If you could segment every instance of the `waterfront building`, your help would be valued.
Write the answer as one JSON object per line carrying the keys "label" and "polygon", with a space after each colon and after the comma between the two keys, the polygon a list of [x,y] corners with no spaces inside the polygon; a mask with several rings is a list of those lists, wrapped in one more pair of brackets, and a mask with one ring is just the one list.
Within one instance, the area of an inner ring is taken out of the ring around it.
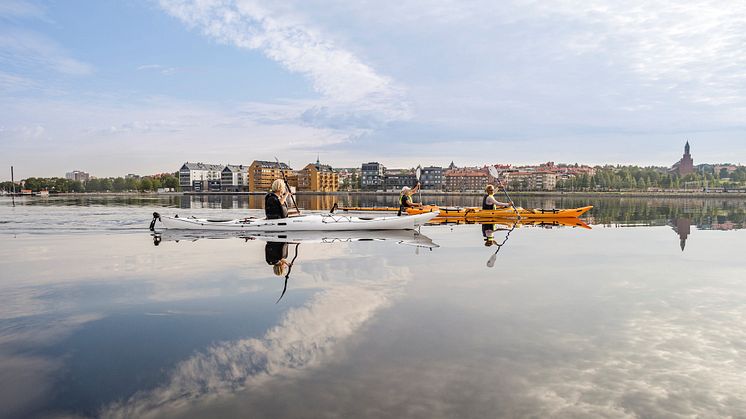
{"label": "waterfront building", "polygon": [[334,171],[338,174],[339,186],[340,190],[360,190],[359,168],[339,168]]}
{"label": "waterfront building", "polygon": [[738,166],[729,164],[716,164],[713,168],[713,173],[717,175],[720,175],[720,177],[727,177],[729,176],[738,169]]}
{"label": "waterfront building", "polygon": [[408,187],[413,188],[417,182],[416,175],[412,169],[387,169],[384,180],[384,185],[383,189],[386,191],[400,192],[403,187]]}
{"label": "waterfront building", "polygon": [[447,171],[444,175],[445,181],[445,190],[451,192],[482,191],[489,182],[490,177],[486,169],[471,169],[455,169]]}
{"label": "waterfront building", "polygon": [[282,179],[282,171],[288,179],[288,184],[292,187],[298,187],[298,174],[291,169],[287,164],[267,161],[256,160],[249,166],[248,175],[249,192],[265,192],[269,191],[273,181],[277,179]]}
{"label": "waterfront building", "polygon": [[214,188],[216,180],[218,183],[218,190],[222,174],[222,170],[226,165],[185,162],[179,170],[179,184],[182,191],[189,191],[200,192],[208,189],[211,181]]}
{"label": "waterfront building", "polygon": [[248,177],[248,167],[243,165],[226,165],[221,172],[221,179],[220,190],[228,192],[246,192],[249,190]]}
{"label": "waterfront building", "polygon": [[421,175],[420,180],[422,190],[430,190],[439,191],[444,188],[444,171],[442,167],[434,166],[429,166],[421,168]]}
{"label": "waterfront building", "polygon": [[70,180],[83,182],[87,182],[90,178],[90,174],[86,172],[78,170],[74,170],[66,173],[65,177]]}
{"label": "waterfront building", "polygon": [[325,192],[335,192],[339,190],[339,175],[332,170],[331,166],[321,164],[317,158],[316,163],[310,163],[303,168],[298,174],[298,190],[302,191]]}
{"label": "waterfront building", "polygon": [[681,159],[676,163],[672,167],[671,171],[678,173],[681,177],[686,175],[694,172],[694,167],[693,160],[690,153],[690,146],[688,141],[687,141],[684,148],[684,153]]}
{"label": "waterfront building", "polygon": [[505,178],[509,186],[516,189],[529,190],[551,191],[556,188],[557,174],[552,172],[540,171],[514,171],[505,173]]}
{"label": "waterfront building", "polygon": [[383,190],[385,186],[384,184],[386,169],[383,165],[377,162],[369,162],[367,163],[363,163],[361,169],[361,190],[372,191]]}

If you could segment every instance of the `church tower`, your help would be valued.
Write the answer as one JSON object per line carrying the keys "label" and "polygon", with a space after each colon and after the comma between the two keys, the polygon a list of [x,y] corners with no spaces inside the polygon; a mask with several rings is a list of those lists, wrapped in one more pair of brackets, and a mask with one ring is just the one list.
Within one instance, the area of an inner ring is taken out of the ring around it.
{"label": "church tower", "polygon": [[684,154],[679,162],[676,163],[673,168],[682,177],[686,175],[694,172],[694,167],[693,160],[690,153],[690,145],[688,141],[687,141],[684,148]]}

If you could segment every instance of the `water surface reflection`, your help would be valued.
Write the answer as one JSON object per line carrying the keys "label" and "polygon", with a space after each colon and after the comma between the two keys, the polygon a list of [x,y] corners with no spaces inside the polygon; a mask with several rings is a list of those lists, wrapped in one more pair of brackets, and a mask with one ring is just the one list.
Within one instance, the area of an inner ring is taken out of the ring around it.
{"label": "water surface reflection", "polygon": [[[739,416],[746,408],[742,385],[746,380],[746,285],[743,280],[746,231],[741,229],[743,203],[693,205],[632,202],[601,202],[590,226],[492,224],[493,241],[486,247],[484,225],[425,226],[420,233],[244,236],[166,232],[152,237],[146,230],[153,203],[136,206],[0,206],[0,220],[8,221],[0,236],[0,409],[6,416],[211,417],[298,417],[321,415],[343,417],[616,417]],[[252,209],[176,209],[182,213],[239,215]],[[55,225],[75,214],[80,218],[55,229]],[[277,257],[288,265],[276,276]],[[49,228],[32,228],[33,217]]]}

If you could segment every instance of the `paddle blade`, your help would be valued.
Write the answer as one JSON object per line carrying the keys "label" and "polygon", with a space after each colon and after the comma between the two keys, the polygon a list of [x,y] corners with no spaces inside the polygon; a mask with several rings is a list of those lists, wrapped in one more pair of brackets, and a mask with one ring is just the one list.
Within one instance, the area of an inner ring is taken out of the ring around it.
{"label": "paddle blade", "polygon": [[486,265],[491,268],[495,266],[494,265],[496,261],[497,256],[497,252],[496,252],[488,260]]}
{"label": "paddle blade", "polygon": [[496,179],[500,178],[499,177],[499,173],[495,167],[491,165],[489,166],[488,167],[488,171],[491,176]]}
{"label": "paddle blade", "polygon": [[419,167],[417,167],[416,172],[416,178],[419,183],[421,176],[421,168]]}

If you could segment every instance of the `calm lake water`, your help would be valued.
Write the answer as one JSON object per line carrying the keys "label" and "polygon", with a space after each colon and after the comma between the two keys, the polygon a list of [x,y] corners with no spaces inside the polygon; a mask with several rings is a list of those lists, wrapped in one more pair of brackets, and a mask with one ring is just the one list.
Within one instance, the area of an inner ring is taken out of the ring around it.
{"label": "calm lake water", "polygon": [[[593,228],[517,226],[502,247],[485,247],[480,225],[426,226],[416,232],[307,235],[297,245],[234,237],[204,237],[167,234],[154,238],[147,229],[152,212],[225,218],[261,214],[261,198],[237,197],[65,198],[0,200],[0,417],[392,417],[430,418],[541,417],[742,417],[746,411],[746,201],[725,199],[516,199],[525,207],[572,207],[590,204],[596,206],[584,220]],[[318,210],[329,208],[337,200],[346,205],[387,205],[392,197],[303,197],[300,206]],[[268,262],[287,252],[286,261],[294,260],[287,283]],[[442,203],[475,205],[478,196]],[[499,244],[509,232],[503,229],[494,235]]]}

